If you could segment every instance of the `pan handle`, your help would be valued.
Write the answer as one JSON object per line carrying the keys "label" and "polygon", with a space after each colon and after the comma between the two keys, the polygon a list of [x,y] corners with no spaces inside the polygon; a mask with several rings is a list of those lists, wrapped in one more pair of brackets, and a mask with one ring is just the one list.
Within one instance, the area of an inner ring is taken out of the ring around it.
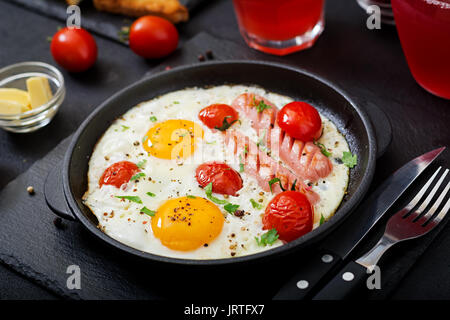
{"label": "pan handle", "polygon": [[44,193],[47,205],[54,213],[61,217],[65,219],[72,220],[76,220],[69,207],[66,200],[64,193],[62,181],[61,168],[59,164],[51,169],[47,176],[44,187]]}

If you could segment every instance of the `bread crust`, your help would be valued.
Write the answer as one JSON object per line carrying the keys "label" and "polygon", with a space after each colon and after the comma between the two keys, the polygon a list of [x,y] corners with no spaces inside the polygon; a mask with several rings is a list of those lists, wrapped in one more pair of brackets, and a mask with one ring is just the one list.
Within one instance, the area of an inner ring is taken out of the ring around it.
{"label": "bread crust", "polygon": [[182,22],[188,20],[189,16],[187,8],[180,4],[179,0],[93,0],[95,6],[98,10],[135,17],[147,15],[156,15],[165,18],[174,23]]}

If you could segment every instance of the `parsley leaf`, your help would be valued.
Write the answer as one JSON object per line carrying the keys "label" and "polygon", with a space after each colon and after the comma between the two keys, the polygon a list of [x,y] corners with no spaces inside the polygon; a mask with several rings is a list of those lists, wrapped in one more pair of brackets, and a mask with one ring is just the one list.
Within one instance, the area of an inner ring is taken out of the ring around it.
{"label": "parsley leaf", "polygon": [[192,199],[196,199],[196,196],[190,195],[186,195],[186,197]]}
{"label": "parsley leaf", "polygon": [[208,199],[217,204],[226,204],[229,203],[225,200],[222,200],[217,198],[213,196],[212,195],[212,182],[208,184],[204,189]]}
{"label": "parsley leaf", "polygon": [[146,194],[151,197],[155,197],[156,195],[155,194],[151,192],[147,192]]}
{"label": "parsley leaf", "polygon": [[268,182],[269,184],[270,191],[273,192],[272,189],[272,185],[277,182],[279,182],[280,187],[282,191],[286,191],[282,185],[281,180],[278,178],[274,178]]}
{"label": "parsley leaf", "polygon": [[331,155],[331,154],[326,148],[323,144],[317,141],[314,141],[314,144],[319,147],[323,155],[327,156],[325,157],[330,157]]}
{"label": "parsley leaf", "polygon": [[256,236],[255,238],[257,242],[258,246],[262,246],[271,245],[279,238],[279,236],[276,229],[274,228],[265,233],[258,239]]}
{"label": "parsley leaf", "polygon": [[157,118],[155,116],[151,116],[149,119],[150,121],[155,122],[157,121]]}
{"label": "parsley leaf", "polygon": [[263,205],[259,203],[253,199],[250,199],[250,201],[252,205],[252,207],[258,209],[262,209]]}
{"label": "parsley leaf", "polygon": [[222,131],[225,131],[233,125],[237,120],[237,119],[231,122],[228,122],[227,118],[229,118],[232,116],[225,116],[223,120],[222,126],[221,127],[215,126],[215,129]]}
{"label": "parsley leaf", "polygon": [[245,145],[244,150],[244,155],[247,155],[249,151],[248,150],[248,145]]}
{"label": "parsley leaf", "polygon": [[342,161],[347,167],[352,168],[357,164],[357,155],[352,155],[352,153],[350,152],[343,152]]}
{"label": "parsley leaf", "polygon": [[142,204],[142,199],[141,201],[140,197],[136,196],[116,196],[116,198],[130,200],[128,201],[135,202],[141,204]]}
{"label": "parsley leaf", "polygon": [[122,126],[122,131],[125,131],[129,129],[130,127],[123,125]]}
{"label": "parsley leaf", "polygon": [[143,168],[147,161],[148,160],[144,159],[143,160],[137,163],[137,167],[142,169]]}
{"label": "parsley leaf", "polygon": [[259,113],[263,112],[265,109],[269,109],[272,107],[268,105],[262,100],[261,100],[258,102],[256,102],[256,99],[254,95],[253,99],[253,103],[256,108],[258,112]]}
{"label": "parsley leaf", "polygon": [[239,207],[239,205],[235,205],[230,203],[227,203],[224,207],[225,210],[231,214],[235,214],[234,213]]}
{"label": "parsley leaf", "polygon": [[173,101],[173,104],[179,104],[181,102],[177,101]]}
{"label": "parsley leaf", "polygon": [[322,225],[325,221],[325,219],[322,213],[321,216],[320,220],[319,225]]}
{"label": "parsley leaf", "polygon": [[145,176],[145,173],[141,172],[138,173],[130,178],[130,181],[138,180],[140,178]]}
{"label": "parsley leaf", "polygon": [[240,173],[244,172],[244,163],[242,161],[242,157],[243,156],[239,155],[239,162],[240,160],[239,166],[240,170],[239,168],[239,172],[242,172]]}
{"label": "parsley leaf", "polygon": [[291,190],[292,191],[296,191],[296,187],[295,189],[296,185],[297,179],[295,179],[292,185]]}
{"label": "parsley leaf", "polygon": [[144,206],[140,211],[141,212],[148,215],[153,217],[155,215],[156,211],[150,210]]}

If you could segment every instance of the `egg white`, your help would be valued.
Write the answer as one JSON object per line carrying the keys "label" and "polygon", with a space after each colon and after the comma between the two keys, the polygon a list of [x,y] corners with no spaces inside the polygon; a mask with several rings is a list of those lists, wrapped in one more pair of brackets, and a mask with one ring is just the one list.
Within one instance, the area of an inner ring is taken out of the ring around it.
{"label": "egg white", "polygon": [[[224,139],[221,132],[214,132],[205,126],[198,118],[198,114],[201,109],[213,103],[231,104],[238,95],[244,92],[254,92],[267,98],[279,108],[292,101],[291,98],[267,92],[261,87],[237,86],[219,86],[206,89],[198,88],[190,88],[169,93],[132,108],[110,126],[98,142],[89,161],[88,182],[88,189],[82,199],[98,219],[100,229],[111,237],[131,247],[158,255],[190,259],[207,259],[224,258],[252,254],[282,245],[279,239],[271,246],[262,247],[257,245],[255,238],[266,232],[262,227],[262,216],[265,207],[273,195],[263,191],[254,178],[242,172],[243,186],[236,197],[230,196],[227,200],[246,212],[242,219],[226,212],[222,205],[217,205],[225,216],[225,222],[221,234],[207,246],[186,252],[172,250],[162,245],[159,239],[154,236],[150,224],[151,217],[139,212],[143,206],[156,211],[160,205],[168,199],[189,195],[205,197],[205,192],[198,184],[195,178],[195,170],[199,164],[209,161],[223,161],[239,172],[239,164],[224,146]],[[191,120],[202,126],[205,137],[197,142],[195,154],[190,158],[180,161],[160,159],[148,155],[142,146],[143,138],[148,130],[155,124],[170,119],[180,119]],[[320,140],[332,154],[333,170],[329,176],[311,187],[322,198],[315,206],[314,228],[318,227],[321,221],[329,219],[337,209],[346,191],[349,171],[346,166],[337,162],[334,158],[341,158],[343,151],[349,151],[348,144],[332,122],[321,115],[324,126],[324,132]],[[146,161],[142,168],[147,177],[123,185],[121,189],[106,184],[100,189],[98,182],[105,169],[116,162],[124,160],[136,163]],[[256,132],[245,118],[233,125],[256,142]],[[140,204],[116,198],[116,196],[139,196],[144,204]],[[262,209],[253,208],[250,198],[262,205]],[[154,193],[154,197],[147,196],[148,192]],[[156,117],[156,122],[152,122],[150,117]],[[222,199],[222,195],[214,195]]]}

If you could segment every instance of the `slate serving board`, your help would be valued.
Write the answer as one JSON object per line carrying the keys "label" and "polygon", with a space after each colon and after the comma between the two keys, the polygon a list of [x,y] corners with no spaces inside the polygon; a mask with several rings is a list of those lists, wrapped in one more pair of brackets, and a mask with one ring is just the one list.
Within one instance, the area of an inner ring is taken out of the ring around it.
{"label": "slate serving board", "polygon": [[[96,10],[91,1],[82,1],[79,5],[81,12],[81,26],[95,33],[116,41],[121,42],[118,34],[120,29],[125,26],[129,26],[135,18],[132,18],[121,15],[117,15],[105,12],[101,12]],[[67,5],[64,0],[5,0],[14,3],[41,14],[47,16],[63,21],[67,20],[67,12],[66,14]],[[180,3],[186,6],[190,13],[207,0],[180,0]]]}
{"label": "slate serving board", "polygon": [[[169,298],[184,299],[219,299],[223,301],[235,301],[240,298],[251,299],[270,299],[286,278],[290,276],[302,259],[307,259],[307,254],[277,258],[261,265],[237,266],[213,270],[205,268],[194,269],[170,267],[143,261],[117,251],[94,238],[77,222],[64,221],[62,230],[54,225],[55,216],[48,208],[43,195],[45,177],[51,169],[60,164],[70,139],[70,135],[45,157],[34,164],[29,170],[7,185],[0,193],[0,261],[37,283],[64,298],[75,299],[165,299]],[[213,50],[214,59],[261,59],[261,55],[248,50],[244,50],[238,45],[229,41],[219,40],[203,33],[188,41],[183,49],[178,51],[165,62],[151,72],[163,71],[167,66],[174,67],[178,65],[196,62],[197,56],[208,50]],[[382,290],[373,293],[370,298],[377,299],[387,297],[418,258],[426,249],[438,233],[434,232],[419,241],[404,245],[387,257],[385,266],[383,264]],[[81,271],[81,290],[69,290],[66,284],[69,275],[65,272],[70,265],[78,265]],[[34,186],[36,193],[31,197],[26,191],[28,185]],[[283,272],[273,273],[273,277],[267,277],[267,270],[276,270],[281,268]],[[329,236],[339,239],[338,230]],[[372,106],[372,112],[376,113],[376,107]],[[377,114],[378,120],[384,114]],[[375,236],[369,243],[375,241]]]}

